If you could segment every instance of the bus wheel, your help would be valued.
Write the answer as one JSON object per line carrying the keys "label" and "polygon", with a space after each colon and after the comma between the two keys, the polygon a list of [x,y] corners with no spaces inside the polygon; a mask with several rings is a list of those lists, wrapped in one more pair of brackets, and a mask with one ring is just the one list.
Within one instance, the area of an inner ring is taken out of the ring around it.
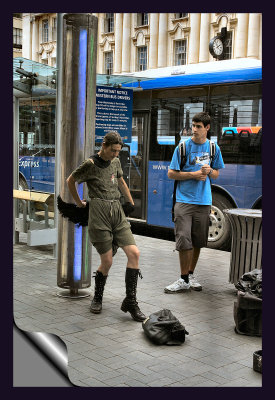
{"label": "bus wheel", "polygon": [[212,192],[212,202],[210,218],[210,222],[208,238],[208,247],[214,249],[230,251],[231,247],[231,226],[229,220],[225,216],[221,210],[233,208],[232,204],[225,197],[218,193]]}
{"label": "bus wheel", "polygon": [[20,177],[19,178],[19,182],[18,189],[21,190],[28,190],[28,186],[27,183],[24,178]]}

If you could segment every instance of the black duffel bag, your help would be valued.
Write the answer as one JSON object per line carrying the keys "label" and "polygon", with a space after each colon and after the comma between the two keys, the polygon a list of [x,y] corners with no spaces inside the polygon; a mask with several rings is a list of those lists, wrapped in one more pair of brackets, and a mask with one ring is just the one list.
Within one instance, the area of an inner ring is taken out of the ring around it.
{"label": "black duffel bag", "polygon": [[160,345],[166,344],[167,345],[181,345],[185,340],[185,335],[189,334],[185,329],[185,328],[180,322],[172,313],[169,309],[164,309],[157,312],[151,314],[147,319],[142,322],[142,326],[145,333],[148,338],[154,343]]}

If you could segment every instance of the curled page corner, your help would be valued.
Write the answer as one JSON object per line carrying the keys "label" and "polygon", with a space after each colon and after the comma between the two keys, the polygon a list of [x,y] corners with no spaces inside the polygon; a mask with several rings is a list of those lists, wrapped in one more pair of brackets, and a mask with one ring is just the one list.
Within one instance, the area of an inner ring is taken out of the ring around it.
{"label": "curled page corner", "polygon": [[21,329],[15,324],[18,329],[25,335],[27,336],[32,343],[34,343],[37,348],[47,357],[49,361],[51,361],[56,368],[70,381],[68,375],[68,354],[67,347],[63,340],[54,334],[39,332],[29,332]]}

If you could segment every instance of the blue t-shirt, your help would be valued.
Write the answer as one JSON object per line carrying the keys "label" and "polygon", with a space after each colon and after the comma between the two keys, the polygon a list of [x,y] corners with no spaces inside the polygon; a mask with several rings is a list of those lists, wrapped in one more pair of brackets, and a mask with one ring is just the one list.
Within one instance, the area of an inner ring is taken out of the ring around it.
{"label": "blue t-shirt", "polygon": [[[200,181],[195,179],[181,180],[178,181],[176,193],[176,202],[203,205],[212,205],[211,181],[208,175],[205,181]],[[191,138],[186,140],[186,162],[182,170],[188,172],[200,170],[201,166],[206,164],[210,164],[210,141],[208,140],[202,144],[196,144]],[[219,169],[224,168],[224,164],[219,146],[216,143],[216,150],[215,155],[210,166],[214,169]],[[179,145],[175,149],[169,168],[178,171],[180,170],[180,160]]]}

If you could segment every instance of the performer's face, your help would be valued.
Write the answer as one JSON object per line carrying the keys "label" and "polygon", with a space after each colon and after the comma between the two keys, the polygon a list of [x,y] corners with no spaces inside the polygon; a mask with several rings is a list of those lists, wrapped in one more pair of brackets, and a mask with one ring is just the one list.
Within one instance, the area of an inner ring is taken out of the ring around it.
{"label": "performer's face", "polygon": [[120,151],[122,146],[119,144],[114,144],[107,146],[106,147],[104,143],[103,145],[103,156],[106,161],[108,160],[112,160],[116,157],[118,157]]}

